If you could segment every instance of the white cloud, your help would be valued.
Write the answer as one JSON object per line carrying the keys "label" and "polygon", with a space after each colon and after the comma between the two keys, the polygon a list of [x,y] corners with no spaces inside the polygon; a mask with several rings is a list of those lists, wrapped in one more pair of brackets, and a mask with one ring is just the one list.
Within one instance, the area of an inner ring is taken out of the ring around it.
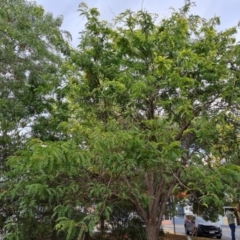
{"label": "white cloud", "polygon": [[[117,15],[127,9],[130,9],[134,11],[138,10],[142,8],[148,10],[149,12],[156,13],[161,17],[169,16],[170,12],[169,8],[172,7],[177,9],[184,5],[184,0],[170,0],[166,1],[162,0],[85,0],[84,2],[90,7],[94,7],[98,8],[101,14],[101,18],[105,20],[110,20],[114,18],[114,14]],[[240,0],[195,0],[196,6],[192,10],[193,13],[205,18],[209,18],[215,16],[219,16],[221,21],[221,29],[229,28],[236,25],[240,19],[239,13],[240,5]],[[84,27],[84,19],[79,16],[78,6],[81,0],[35,0],[37,4],[42,5],[46,11],[52,12],[55,16],[62,15],[64,16],[64,21],[62,27],[65,30],[69,30],[73,37],[73,46],[77,46],[79,42],[79,33]]]}

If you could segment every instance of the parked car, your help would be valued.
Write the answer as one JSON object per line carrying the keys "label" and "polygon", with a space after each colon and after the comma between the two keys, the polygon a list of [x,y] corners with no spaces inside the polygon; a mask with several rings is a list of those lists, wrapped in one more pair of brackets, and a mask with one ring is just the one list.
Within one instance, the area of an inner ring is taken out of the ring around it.
{"label": "parked car", "polygon": [[198,236],[215,237],[219,239],[221,239],[222,235],[222,228],[218,225],[214,223],[205,221],[199,217],[197,217],[193,215],[187,215],[186,214],[184,223],[185,231],[186,234],[190,234]]}

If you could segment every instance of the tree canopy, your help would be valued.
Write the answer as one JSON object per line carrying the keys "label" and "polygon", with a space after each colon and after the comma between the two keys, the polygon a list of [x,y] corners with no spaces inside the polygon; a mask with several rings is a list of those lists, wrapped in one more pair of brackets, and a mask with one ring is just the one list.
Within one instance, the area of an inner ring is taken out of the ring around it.
{"label": "tree canopy", "polygon": [[[81,34],[80,42],[78,48],[71,51],[71,55],[62,67],[62,73],[67,80],[65,100],[68,104],[68,119],[59,125],[67,137],[62,141],[48,141],[32,140],[27,147],[9,159],[8,183],[2,197],[14,199],[14,209],[18,214],[14,231],[15,222],[9,220],[9,234],[17,234],[17,229],[21,229],[21,223],[31,215],[32,220],[41,206],[44,217],[41,227],[52,219],[52,239],[82,239],[85,232],[92,232],[98,220],[111,216],[111,206],[125,201],[131,203],[132,211],[137,213],[146,225],[146,239],[156,240],[167,205],[172,195],[184,191],[190,202],[194,203],[194,212],[201,210],[207,219],[214,208],[220,211],[226,202],[238,201],[239,185],[239,110],[239,75],[240,47],[235,38],[237,27],[219,31],[220,18],[216,17],[207,20],[190,13],[192,3],[188,2],[183,8],[173,12],[169,18],[159,19],[157,15],[141,10],[134,12],[127,10],[121,14],[112,22],[100,21],[98,9],[87,7],[85,3],[80,4],[79,11],[86,19],[85,29]],[[88,212],[89,205],[94,205],[94,211]]]}
{"label": "tree canopy", "polygon": [[[50,116],[57,93],[52,91],[61,87],[62,77],[59,73],[59,68],[63,60],[63,56],[69,53],[69,45],[65,36],[68,32],[64,32],[60,29],[62,22],[62,17],[54,18],[51,13],[46,13],[42,7],[24,0],[2,0],[0,3],[0,87],[1,90],[0,95],[0,146],[1,156],[0,154],[1,165],[4,166],[7,158],[23,145],[26,136],[35,135],[40,136],[37,126],[33,129],[34,124],[42,121]],[[47,131],[47,121],[45,121],[45,131]]]}
{"label": "tree canopy", "polygon": [[[2,0],[0,3],[0,107],[0,156],[1,184],[1,193],[11,186],[7,174],[9,168],[5,166],[8,157],[14,154],[17,150],[25,148],[27,140],[32,137],[36,137],[46,140],[64,139],[63,135],[57,128],[58,124],[63,120],[67,120],[67,116],[64,112],[66,105],[63,100],[64,92],[64,79],[60,72],[61,67],[65,57],[70,54],[70,46],[68,40],[70,36],[69,32],[61,31],[62,17],[55,18],[51,13],[46,13],[42,7],[30,2],[23,0]],[[0,216],[1,220],[0,227],[3,228],[3,221],[9,217],[8,222],[13,215],[19,216],[15,206],[12,212],[15,199],[11,198],[1,198]],[[15,236],[22,237],[24,232],[20,234],[20,230],[18,229]],[[28,223],[32,223],[30,217],[25,223],[25,227]],[[13,182],[17,184],[19,175]],[[61,111],[57,108],[61,106]],[[33,225],[29,226],[33,229]]]}

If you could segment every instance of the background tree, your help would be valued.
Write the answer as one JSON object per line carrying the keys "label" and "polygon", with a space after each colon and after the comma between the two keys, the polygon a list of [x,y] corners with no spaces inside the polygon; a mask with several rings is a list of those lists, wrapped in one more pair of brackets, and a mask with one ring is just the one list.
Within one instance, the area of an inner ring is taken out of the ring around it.
{"label": "background tree", "polygon": [[[7,158],[19,149],[23,149],[26,143],[27,139],[33,136],[46,140],[50,140],[63,139],[64,137],[61,131],[57,130],[57,125],[63,120],[68,119],[65,111],[63,110],[67,108],[63,100],[64,96],[64,79],[60,73],[60,69],[65,56],[70,53],[70,47],[68,41],[69,34],[61,30],[62,17],[55,18],[49,13],[45,13],[44,9],[34,3],[23,0],[4,0],[0,2],[0,158],[1,180],[1,192],[4,192],[9,183],[6,177],[7,173],[6,164]],[[12,199],[8,198],[1,201],[1,218],[14,215],[14,211],[11,211]]]}
{"label": "background tree", "polygon": [[[69,54],[69,47],[67,42],[63,35],[69,36],[67,32],[60,30],[62,21],[62,17],[54,18],[51,13],[46,13],[42,7],[24,0],[4,0],[0,2],[0,68],[0,102],[0,153],[1,167],[4,168],[7,157],[14,153],[15,150],[23,147],[27,137],[34,136],[40,137],[42,135],[46,140],[46,132],[49,140],[54,137],[54,133],[47,130],[51,122],[51,113],[54,109],[54,104],[58,97],[63,98],[58,92],[53,93],[53,90],[58,88],[60,93],[62,86],[62,76],[60,76],[59,71],[63,58],[63,54]],[[43,128],[38,127],[40,122]],[[33,129],[33,125],[37,124]]]}

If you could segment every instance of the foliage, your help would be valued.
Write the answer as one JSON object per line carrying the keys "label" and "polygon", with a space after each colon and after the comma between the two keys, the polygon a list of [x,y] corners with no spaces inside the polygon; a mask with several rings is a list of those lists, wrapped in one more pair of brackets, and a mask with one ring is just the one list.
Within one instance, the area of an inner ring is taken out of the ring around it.
{"label": "foliage", "polygon": [[[11,211],[11,215],[6,224],[5,228],[8,233],[4,238],[11,239],[15,234],[20,239],[48,239],[51,235],[51,239],[70,239],[70,235],[77,237],[74,233],[69,231],[68,236],[62,233],[57,234],[57,229],[62,228],[64,220],[67,225],[69,219],[81,222],[86,215],[87,210],[84,206],[89,206],[89,203],[86,204],[84,200],[87,195],[85,182],[88,183],[88,177],[85,173],[85,156],[84,152],[79,152],[76,145],[72,141],[56,142],[43,142],[39,140],[34,140],[28,144],[27,149],[18,153],[18,155],[10,158],[8,162],[11,170],[6,177],[9,179],[1,196],[2,200],[9,201],[11,205],[5,204]],[[62,225],[56,225],[56,219],[62,219]]]}
{"label": "foliage", "polygon": [[198,172],[202,172],[201,176],[197,177],[199,183],[197,184],[193,182],[189,183],[189,186],[197,185],[200,187],[192,193],[190,198],[190,202],[193,206],[193,212],[199,215],[201,214],[205,220],[217,221],[219,216],[220,215],[224,215],[223,206],[227,206],[236,205],[239,201],[238,195],[239,193],[238,185],[239,179],[239,175],[238,173],[240,169],[239,166],[234,165],[230,164],[225,164],[219,167],[212,170],[204,176],[205,169]]}
{"label": "foliage", "polygon": [[[70,51],[68,40],[69,34],[60,29],[62,22],[62,17],[55,18],[49,13],[45,13],[44,9],[34,3],[23,0],[1,0],[0,5],[0,88],[0,147],[1,193],[7,193],[6,188],[11,189],[13,183],[16,183],[16,191],[18,191],[20,186],[18,184],[19,179],[24,178],[23,172],[19,170],[20,175],[16,176],[11,183],[9,182],[6,164],[7,158],[13,154],[19,149],[23,149],[26,143],[27,139],[33,136],[38,137],[44,140],[53,140],[66,138],[57,127],[58,123],[68,118],[65,111],[68,105],[62,100],[64,96],[64,91],[63,78],[59,70],[62,64],[64,56],[69,55]],[[48,232],[50,226],[48,221],[43,227],[34,216],[34,211],[41,215],[40,205],[36,205],[37,200],[31,199],[22,199],[21,205],[18,201],[18,193],[14,192],[12,197],[2,198],[0,204],[1,204],[0,215],[3,221],[7,219],[6,229],[9,234],[9,239],[14,239],[26,238],[26,235],[39,234],[35,239],[40,238],[42,233]],[[34,185],[28,177],[29,182],[28,191],[32,191],[39,187],[43,192],[46,191],[45,187],[45,183],[37,182],[38,185]],[[39,191],[28,195],[34,197],[39,197]],[[48,196],[43,194],[41,201]],[[58,106],[62,108],[61,112],[58,110]],[[29,205],[29,209],[23,209]],[[48,206],[49,210],[53,206]],[[21,220],[16,223],[16,219]]]}
{"label": "foliage", "polygon": [[[240,49],[234,38],[236,27],[218,32],[217,27],[220,21],[217,17],[207,20],[190,14],[191,3],[187,3],[180,11],[173,11],[169,18],[159,20],[156,15],[143,11],[133,12],[128,10],[118,16],[112,24],[105,21],[100,21],[98,9],[90,9],[83,3],[79,7],[80,12],[87,20],[78,48],[72,52],[70,59],[63,65],[62,72],[68,80],[66,100],[68,104],[68,121],[63,121],[59,126],[70,139],[65,141],[53,142],[32,141],[25,150],[10,158],[8,163],[10,170],[7,176],[11,181],[6,186],[6,191],[1,197],[14,199],[14,208],[17,213],[17,231],[25,231],[20,217],[27,218],[36,216],[36,209],[43,206],[44,212],[50,211],[42,225],[51,220],[49,231],[55,226],[56,234],[62,233],[66,239],[81,239],[85,234],[93,232],[94,227],[99,219],[111,219],[111,206],[117,201],[130,202],[146,227],[147,240],[156,240],[161,226],[161,222],[171,196],[175,190],[188,194],[190,200],[208,208],[221,208],[225,202],[225,196],[234,199],[237,195],[236,189],[239,184],[238,147],[239,77],[238,73]],[[76,217],[75,208],[79,206],[86,210],[89,205],[94,205],[94,211],[90,212],[84,211]],[[12,229],[8,234],[15,234]]]}
{"label": "foliage", "polygon": [[[72,56],[71,70],[75,67],[77,72],[69,80],[70,91],[69,98],[73,115],[68,126],[76,141],[84,141],[92,155],[91,160],[96,174],[105,176],[102,182],[109,188],[102,194],[130,200],[135,206],[138,213],[145,222],[148,239],[156,239],[156,229],[159,229],[167,202],[174,188],[178,185],[193,196],[200,191],[200,197],[196,199],[202,206],[222,208],[224,201],[223,191],[230,196],[233,192],[235,183],[239,183],[238,168],[234,168],[229,172],[228,166],[223,164],[233,162],[236,151],[238,152],[238,124],[236,120],[239,109],[239,77],[238,73],[239,59],[239,46],[234,39],[235,27],[220,32],[216,29],[220,22],[218,16],[208,20],[189,14],[190,2],[181,9],[173,12],[170,18],[161,20],[158,24],[157,16],[143,11],[133,12],[128,10],[116,17],[114,25],[98,19],[100,13],[95,9],[88,9],[84,3],[80,7],[80,11],[87,19],[86,30],[82,32],[79,48]],[[231,178],[224,178],[226,174],[231,174]],[[84,136],[84,140],[78,138]]]}
{"label": "foliage", "polygon": [[[25,138],[37,134],[38,138],[45,130],[48,134],[48,139],[55,135],[49,126],[51,124],[51,113],[61,89],[62,78],[59,73],[59,68],[61,65],[63,54],[69,54],[69,46],[60,29],[62,21],[62,17],[54,18],[51,13],[46,13],[42,7],[30,2],[23,0],[1,0],[0,5],[0,85],[0,145],[1,153],[0,157],[1,165],[3,168],[7,158],[16,150],[22,148],[25,143]],[[41,121],[42,128],[40,131],[38,126]],[[32,127],[37,124],[32,132]],[[54,92],[57,88],[60,90]]]}

